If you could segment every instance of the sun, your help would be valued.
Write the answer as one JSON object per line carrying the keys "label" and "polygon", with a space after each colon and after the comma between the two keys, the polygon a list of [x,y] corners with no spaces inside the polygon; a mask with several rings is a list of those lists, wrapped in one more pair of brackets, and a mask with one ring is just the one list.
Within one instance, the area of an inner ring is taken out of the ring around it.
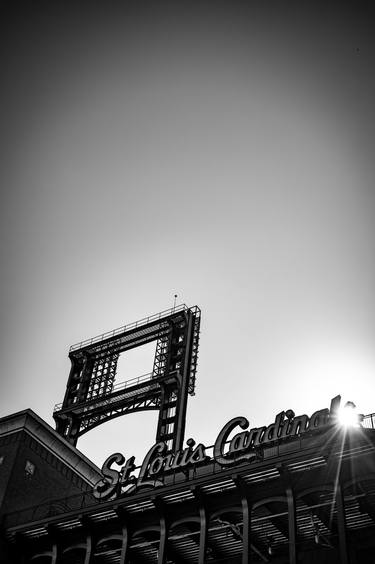
{"label": "sun", "polygon": [[344,427],[348,428],[349,427],[360,427],[360,416],[358,412],[354,403],[349,400],[344,406],[340,408],[337,415],[339,424]]}

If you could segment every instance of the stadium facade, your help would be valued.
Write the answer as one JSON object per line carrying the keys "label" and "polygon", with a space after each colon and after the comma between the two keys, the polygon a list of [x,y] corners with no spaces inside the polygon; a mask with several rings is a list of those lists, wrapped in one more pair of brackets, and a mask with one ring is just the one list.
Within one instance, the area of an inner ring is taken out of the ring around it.
{"label": "stadium facade", "polygon": [[[55,430],[29,409],[0,419],[0,508],[1,526],[0,557],[5,564],[140,564],[241,563],[308,564],[312,563],[375,564],[375,415],[357,416],[347,426],[340,421],[341,401],[339,395],[309,416],[287,409],[261,427],[251,428],[243,415],[222,423],[213,445],[207,446],[184,437],[187,399],[194,393],[200,326],[200,308],[182,305],[73,346],[70,351],[71,367],[63,403],[54,408]],[[108,420],[138,411],[152,409],[158,412],[156,438],[140,465],[132,456],[125,458],[119,451],[107,458],[100,470],[75,447],[80,436]],[[129,350],[154,341],[156,349],[152,373],[120,384],[115,381],[118,357]],[[354,414],[353,405],[347,405],[346,412]]]}

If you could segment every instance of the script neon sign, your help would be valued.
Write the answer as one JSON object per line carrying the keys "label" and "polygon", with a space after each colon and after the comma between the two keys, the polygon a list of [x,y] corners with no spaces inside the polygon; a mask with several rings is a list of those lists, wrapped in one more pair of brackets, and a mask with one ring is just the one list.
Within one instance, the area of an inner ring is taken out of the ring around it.
{"label": "script neon sign", "polygon": [[[262,458],[262,452],[264,447],[271,444],[275,444],[286,439],[324,428],[336,420],[337,411],[340,404],[340,395],[332,399],[330,408],[321,409],[315,412],[309,417],[305,415],[296,416],[293,410],[282,411],[275,417],[275,421],[267,426],[248,429],[250,423],[246,417],[236,417],[232,419],[222,428],[215,441],[212,458],[206,455],[206,448],[202,443],[196,444],[193,439],[188,439],[183,450],[172,453],[167,450],[167,445],[163,442],[159,442],[153,445],[146,455],[137,477],[133,473],[136,468],[134,455],[127,459],[120,453],[114,453],[107,458],[101,469],[103,477],[94,487],[93,492],[95,498],[104,500],[129,494],[144,487],[158,487],[164,485],[163,479],[165,474],[210,462],[215,462],[224,467],[228,467],[243,462],[249,462]],[[229,436],[238,428],[242,429],[229,440]],[[120,470],[113,469],[114,464],[122,466]]]}

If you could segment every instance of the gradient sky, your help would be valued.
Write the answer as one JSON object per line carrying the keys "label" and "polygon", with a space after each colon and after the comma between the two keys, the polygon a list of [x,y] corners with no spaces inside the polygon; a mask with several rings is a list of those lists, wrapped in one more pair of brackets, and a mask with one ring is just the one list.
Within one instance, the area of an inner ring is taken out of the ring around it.
{"label": "gradient sky", "polygon": [[[189,401],[187,435],[211,445],[222,427],[232,416],[245,415],[253,426],[270,423],[279,411],[289,408],[308,414],[327,406],[335,394],[355,402],[363,413],[375,412],[375,309],[374,22],[369,3],[359,1],[348,4],[276,2],[117,3],[15,2],[4,17],[1,107],[2,116],[1,297],[1,377],[0,416],[30,407],[52,425],[52,406],[63,398],[70,365],[67,354],[71,344],[172,306],[175,292],[179,302],[202,307],[202,320],[196,396]],[[152,444],[156,430],[156,412],[123,417],[84,436],[77,446],[99,464],[114,450],[137,455],[137,462]],[[120,381],[151,370],[150,350],[135,355]]]}

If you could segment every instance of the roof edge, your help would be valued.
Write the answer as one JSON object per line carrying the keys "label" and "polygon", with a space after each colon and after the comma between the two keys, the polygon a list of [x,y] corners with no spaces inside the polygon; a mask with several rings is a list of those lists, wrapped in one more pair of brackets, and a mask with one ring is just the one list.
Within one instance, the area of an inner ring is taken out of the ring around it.
{"label": "roof edge", "polygon": [[79,476],[90,485],[94,485],[101,477],[100,469],[88,458],[80,451],[59,434],[45,421],[30,408],[0,418],[0,438],[9,435],[19,432],[23,430],[30,435],[70,468],[73,472]]}

